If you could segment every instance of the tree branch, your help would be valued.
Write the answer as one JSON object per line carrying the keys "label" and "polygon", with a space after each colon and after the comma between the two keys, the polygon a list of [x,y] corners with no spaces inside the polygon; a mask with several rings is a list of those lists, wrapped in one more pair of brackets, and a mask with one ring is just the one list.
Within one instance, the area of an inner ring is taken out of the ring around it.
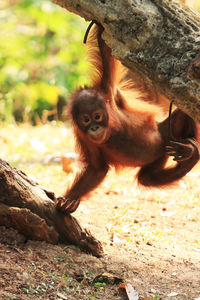
{"label": "tree branch", "polygon": [[113,50],[113,55],[129,68],[149,83],[153,83],[160,93],[164,94],[169,99],[175,101],[176,105],[191,115],[200,122],[200,15],[186,7],[181,7],[176,1],[162,0],[146,0],[142,1],[134,0],[115,0],[111,1],[103,0],[51,0],[55,3],[83,17],[87,20],[95,20],[102,24],[105,30],[104,35],[106,42]]}

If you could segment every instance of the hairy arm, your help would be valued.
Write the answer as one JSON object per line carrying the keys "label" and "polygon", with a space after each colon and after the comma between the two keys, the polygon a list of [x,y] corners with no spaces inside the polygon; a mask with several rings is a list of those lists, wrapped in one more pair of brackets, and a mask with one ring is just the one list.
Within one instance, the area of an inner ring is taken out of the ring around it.
{"label": "hairy arm", "polygon": [[98,169],[89,163],[76,177],[70,189],[65,193],[64,197],[62,197],[58,198],[57,207],[58,209],[67,214],[75,211],[80,203],[81,197],[85,195],[99,185],[102,180],[103,180],[107,173],[109,168],[107,164],[102,162]]}

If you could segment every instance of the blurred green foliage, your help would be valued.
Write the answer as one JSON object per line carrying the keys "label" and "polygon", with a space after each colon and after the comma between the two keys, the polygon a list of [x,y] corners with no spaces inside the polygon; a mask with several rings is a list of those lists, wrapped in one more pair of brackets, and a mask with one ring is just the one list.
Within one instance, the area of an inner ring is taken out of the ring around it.
{"label": "blurred green foliage", "polygon": [[[0,26],[1,30],[0,41],[0,121],[5,121],[9,123],[14,120],[19,121],[30,121],[34,124],[41,120],[45,121],[52,114],[52,118],[59,117],[63,107],[68,101],[69,95],[76,87],[81,86],[88,83],[89,79],[88,73],[89,67],[86,57],[85,48],[82,41],[87,25],[84,20],[47,0],[0,0]],[[200,8],[200,0],[195,0],[196,8]]]}
{"label": "blurred green foliage", "polygon": [[69,95],[75,88],[88,82],[88,64],[85,58],[85,48],[82,42],[87,25],[82,19],[70,13],[54,4],[49,0],[15,0],[9,1],[5,0],[1,0],[0,9],[0,26],[1,30],[0,43],[0,120],[8,122],[13,121],[13,115],[17,121],[31,121],[37,124],[37,120],[41,119],[45,110],[51,110],[55,109],[59,100],[63,103],[67,102]]}

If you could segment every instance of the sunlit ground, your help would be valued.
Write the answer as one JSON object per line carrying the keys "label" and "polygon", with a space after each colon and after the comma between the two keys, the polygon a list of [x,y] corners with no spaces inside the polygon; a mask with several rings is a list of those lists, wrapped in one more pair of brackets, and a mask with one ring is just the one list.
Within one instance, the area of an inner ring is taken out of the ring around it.
{"label": "sunlit ground", "polygon": [[[199,189],[200,165],[198,164],[186,177],[177,184],[175,188],[157,189],[146,189],[138,187],[137,183],[134,179],[136,170],[127,169],[116,174],[112,168],[102,185],[94,192],[96,198],[105,196],[109,198],[121,197],[121,204],[114,208],[108,217],[108,222],[107,226],[110,233],[115,241],[132,242],[136,240],[138,243],[145,242],[150,243],[158,241],[172,244],[176,242],[176,234],[173,230],[173,222],[177,222],[181,219],[180,229],[184,224],[197,224],[200,220],[200,198]],[[74,139],[70,128],[61,124],[49,124],[41,126],[33,127],[26,125],[17,126],[11,125],[2,127],[0,137],[1,158],[10,163],[11,165],[20,169],[37,180],[43,186],[47,187],[55,192],[57,196],[62,194],[71,183],[78,167],[76,163],[72,161],[72,167],[74,171],[67,173],[62,170],[61,157],[66,156],[73,157],[74,149]],[[194,248],[200,252],[200,241],[196,238],[192,238],[189,246]],[[156,222],[157,217],[163,218],[163,225],[161,229],[158,225],[152,231],[152,224]],[[168,218],[170,218],[171,225],[168,227]]]}
{"label": "sunlit ground", "polygon": [[29,175],[34,177],[42,185],[51,188],[57,194],[63,193],[66,183],[74,175],[71,173],[67,174],[62,171],[62,167],[59,159],[66,153],[74,150],[74,140],[70,129],[62,125],[50,125],[45,125],[34,127],[28,125],[16,126],[12,125],[1,128],[0,140],[1,148],[1,158],[7,161],[14,167],[21,169]]}

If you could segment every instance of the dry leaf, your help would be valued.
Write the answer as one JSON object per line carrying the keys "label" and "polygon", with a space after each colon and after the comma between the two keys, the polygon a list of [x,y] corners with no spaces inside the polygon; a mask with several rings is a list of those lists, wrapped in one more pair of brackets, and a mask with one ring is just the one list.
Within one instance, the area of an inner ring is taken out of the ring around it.
{"label": "dry leaf", "polygon": [[129,284],[125,284],[123,283],[118,286],[120,289],[124,289],[125,290],[129,300],[137,300],[139,299],[138,292],[134,289],[132,285],[128,283]]}
{"label": "dry leaf", "polygon": [[122,284],[119,284],[118,288],[121,289],[125,289],[126,286],[125,283],[120,283]]}
{"label": "dry leaf", "polygon": [[126,287],[126,292],[129,299],[130,300],[137,300],[139,299],[138,294],[138,292],[133,288],[131,284],[127,284]]}
{"label": "dry leaf", "polygon": [[174,292],[172,292],[166,296],[171,297],[173,297],[178,295],[180,293]]}

